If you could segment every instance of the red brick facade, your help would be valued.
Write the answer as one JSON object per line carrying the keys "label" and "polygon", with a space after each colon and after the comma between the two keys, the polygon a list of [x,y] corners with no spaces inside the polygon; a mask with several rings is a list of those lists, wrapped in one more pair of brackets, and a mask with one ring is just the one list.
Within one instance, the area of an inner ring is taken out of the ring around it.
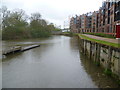
{"label": "red brick facade", "polygon": [[91,13],[92,12],[85,14],[83,14],[79,16],[76,15],[76,17],[72,17],[70,23],[70,28],[71,32],[79,33],[86,32],[101,33],[103,33],[115,35],[116,33],[116,24],[120,23],[120,1],[114,2],[109,2],[105,1],[107,2],[103,2],[102,7],[100,7],[98,11],[95,11]]}

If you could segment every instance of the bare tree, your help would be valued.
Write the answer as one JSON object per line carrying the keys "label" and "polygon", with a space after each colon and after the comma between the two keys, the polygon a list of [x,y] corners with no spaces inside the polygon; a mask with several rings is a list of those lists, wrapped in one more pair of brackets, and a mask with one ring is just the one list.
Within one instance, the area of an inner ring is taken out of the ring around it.
{"label": "bare tree", "polygon": [[36,20],[37,21],[41,20],[41,14],[37,12],[38,13],[32,13],[30,19],[31,21]]}

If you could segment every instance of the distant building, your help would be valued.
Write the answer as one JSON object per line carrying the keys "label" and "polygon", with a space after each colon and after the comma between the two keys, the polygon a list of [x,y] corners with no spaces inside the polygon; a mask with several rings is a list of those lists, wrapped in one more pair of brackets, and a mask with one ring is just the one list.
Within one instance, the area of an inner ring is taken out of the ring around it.
{"label": "distant building", "polygon": [[[120,24],[120,1],[118,1],[113,5],[115,5],[115,9],[114,13],[115,11],[114,20],[114,28],[116,28],[116,24]],[[114,30],[114,35],[116,32],[116,30]]]}
{"label": "distant building", "polygon": [[78,30],[79,24],[77,18],[78,20],[78,16],[76,14],[76,16],[71,18],[70,23],[70,28],[71,32],[78,33],[79,31]]}
{"label": "distant building", "polygon": [[91,32],[97,32],[98,22],[98,12],[96,11],[95,10],[92,14],[91,27]]}
{"label": "distant building", "polygon": [[105,1],[102,3],[102,7],[100,7],[98,11],[91,12],[86,14],[83,14],[79,16],[75,15],[77,16],[71,18],[70,23],[70,28],[71,32],[80,33],[86,32],[99,33],[103,33],[115,35],[116,33],[116,24],[119,23],[120,23],[120,1],[113,2]]}
{"label": "distant building", "polygon": [[86,15],[84,14],[80,16],[80,23],[81,21],[80,28],[80,32],[85,32],[86,26]]}
{"label": "distant building", "polygon": [[86,23],[85,24],[86,26],[85,29],[86,27],[85,32],[91,32],[92,28],[92,13],[90,12],[86,14]]}

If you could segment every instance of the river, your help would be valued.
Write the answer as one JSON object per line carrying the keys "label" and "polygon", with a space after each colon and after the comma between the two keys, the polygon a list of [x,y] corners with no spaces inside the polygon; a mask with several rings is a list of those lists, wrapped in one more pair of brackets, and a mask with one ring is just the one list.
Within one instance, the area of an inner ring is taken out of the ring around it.
{"label": "river", "polygon": [[87,60],[85,56],[81,53],[80,52],[78,40],[76,37],[58,36],[52,36],[52,37],[44,39],[35,39],[23,40],[3,41],[3,48],[6,48],[13,45],[20,44],[25,44],[23,45],[30,44],[40,44],[41,46],[37,48],[29,50],[24,52],[11,55],[3,59],[2,68],[2,87],[5,88],[97,88],[104,87],[102,88],[109,87],[117,87],[117,85],[115,81],[109,77],[104,75],[102,69],[101,69],[94,64],[89,60]]}

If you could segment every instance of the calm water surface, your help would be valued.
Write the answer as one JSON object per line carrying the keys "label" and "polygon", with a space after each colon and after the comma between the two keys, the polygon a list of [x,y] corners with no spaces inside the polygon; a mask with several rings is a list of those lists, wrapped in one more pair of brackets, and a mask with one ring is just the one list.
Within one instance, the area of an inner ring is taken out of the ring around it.
{"label": "calm water surface", "polygon": [[40,44],[41,46],[37,48],[21,53],[14,54],[9,56],[4,59],[3,60],[3,74],[2,82],[3,88],[89,88],[108,87],[117,87],[116,83],[111,79],[110,79],[102,74],[99,73],[103,72],[93,64],[83,56],[80,52],[77,38],[76,37],[58,36],[52,36],[52,37],[45,39],[39,39],[27,40],[21,41],[23,40],[17,41],[3,41],[3,47],[4,49],[10,46],[17,44]]}

